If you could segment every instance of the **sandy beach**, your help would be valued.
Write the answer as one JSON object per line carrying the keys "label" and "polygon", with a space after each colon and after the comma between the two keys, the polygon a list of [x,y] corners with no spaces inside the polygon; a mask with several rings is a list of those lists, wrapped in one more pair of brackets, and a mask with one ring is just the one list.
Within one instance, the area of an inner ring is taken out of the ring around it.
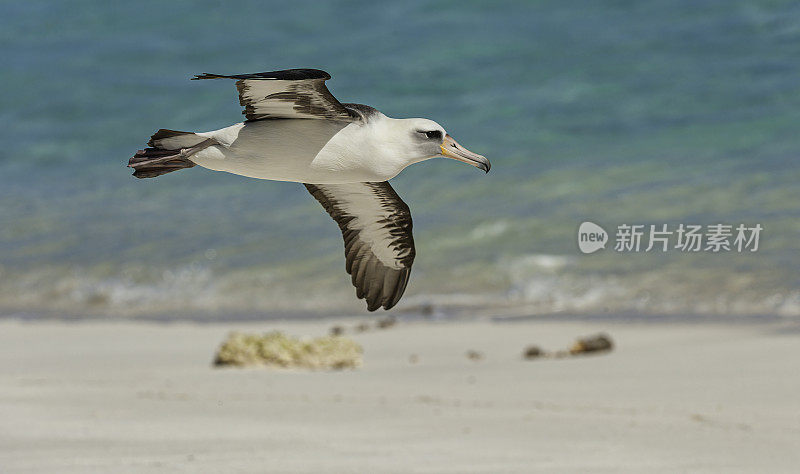
{"label": "sandy beach", "polygon": [[[211,367],[214,351],[231,330],[254,331],[282,330],[295,335],[323,335],[336,321],[240,323],[34,322],[7,320],[0,322],[0,472],[265,472],[330,473],[667,472],[795,472],[800,462],[800,373],[798,369],[799,330],[788,324],[642,323],[582,321],[462,322],[402,322],[393,328],[351,336],[364,347],[364,366],[354,371],[308,372]],[[567,348],[576,337],[602,331],[612,335],[617,347],[610,354],[554,360],[522,360],[521,350],[531,343],[550,350]],[[465,355],[470,349],[484,356],[474,361]]]}

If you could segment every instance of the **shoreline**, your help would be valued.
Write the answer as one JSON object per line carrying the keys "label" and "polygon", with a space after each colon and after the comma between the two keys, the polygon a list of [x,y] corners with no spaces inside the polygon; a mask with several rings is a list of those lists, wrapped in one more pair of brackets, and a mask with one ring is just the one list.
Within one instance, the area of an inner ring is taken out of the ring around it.
{"label": "shoreline", "polygon": [[774,313],[648,313],[633,311],[587,312],[583,313],[574,311],[535,313],[527,311],[522,307],[468,307],[450,308],[432,313],[413,311],[403,311],[363,313],[316,313],[312,312],[282,313],[251,313],[221,312],[215,313],[193,312],[178,313],[172,312],[128,315],[109,313],[76,313],[49,311],[30,311],[0,310],[0,323],[8,321],[39,322],[118,322],[224,324],[272,323],[281,321],[300,322],[353,320],[376,320],[384,318],[394,318],[400,321],[413,322],[464,322],[482,320],[504,323],[532,321],[594,322],[631,322],[721,324],[749,324],[800,323],[800,318]]}

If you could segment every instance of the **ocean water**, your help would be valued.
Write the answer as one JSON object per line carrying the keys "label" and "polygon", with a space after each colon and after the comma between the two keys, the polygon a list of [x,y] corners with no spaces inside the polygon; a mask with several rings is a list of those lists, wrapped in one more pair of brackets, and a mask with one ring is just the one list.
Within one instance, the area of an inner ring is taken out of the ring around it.
{"label": "ocean water", "polygon": [[[195,168],[144,181],[131,177],[126,161],[157,128],[210,131],[242,120],[233,83],[187,81],[196,72],[241,73],[300,67],[321,68],[333,74],[328,86],[341,101],[367,103],[394,117],[427,117],[438,121],[465,146],[490,158],[494,167],[488,175],[450,160],[434,160],[410,167],[391,182],[413,211],[417,254],[412,279],[397,312],[475,309],[544,314],[706,315],[723,318],[800,315],[800,4],[788,1],[557,1],[366,2],[4,2],[0,30],[2,92],[0,101],[0,314],[201,317],[366,313],[345,272],[339,230],[301,185],[254,180]],[[610,247],[587,256],[578,251],[577,228],[584,220],[598,223],[612,234],[619,224],[762,225],[758,252],[616,252]]]}

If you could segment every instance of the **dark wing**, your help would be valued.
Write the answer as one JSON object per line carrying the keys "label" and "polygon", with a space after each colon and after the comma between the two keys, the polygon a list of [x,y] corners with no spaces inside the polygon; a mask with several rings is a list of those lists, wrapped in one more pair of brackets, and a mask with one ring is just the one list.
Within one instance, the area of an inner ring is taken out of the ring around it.
{"label": "dark wing", "polygon": [[344,120],[349,121],[354,120],[346,108],[326,89],[325,82],[331,76],[324,71],[313,69],[291,69],[289,70],[237,75],[222,75],[205,73],[192,78],[192,80],[225,78],[238,79],[236,83],[239,94],[240,104],[245,108],[243,112],[248,120],[256,120],[276,118],[293,118]]}
{"label": "dark wing", "polygon": [[412,232],[412,221],[409,209],[387,182],[365,182],[345,184],[304,184],[310,193],[318,200],[340,227],[344,240],[347,272],[352,276],[352,282],[356,289],[357,297],[366,299],[368,311],[373,311],[382,306],[387,310],[395,306],[405,291],[415,254]]}

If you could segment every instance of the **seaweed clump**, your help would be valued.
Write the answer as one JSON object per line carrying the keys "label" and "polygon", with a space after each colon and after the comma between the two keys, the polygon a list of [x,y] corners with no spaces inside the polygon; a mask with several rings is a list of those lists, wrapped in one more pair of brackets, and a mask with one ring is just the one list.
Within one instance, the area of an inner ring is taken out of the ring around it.
{"label": "seaweed clump", "polygon": [[264,366],[282,368],[298,368],[316,370],[334,369],[336,370],[356,368],[362,365],[362,347],[349,338],[325,336],[311,339],[292,337],[277,331],[261,334],[231,333],[218,350],[214,362],[215,366]]}

